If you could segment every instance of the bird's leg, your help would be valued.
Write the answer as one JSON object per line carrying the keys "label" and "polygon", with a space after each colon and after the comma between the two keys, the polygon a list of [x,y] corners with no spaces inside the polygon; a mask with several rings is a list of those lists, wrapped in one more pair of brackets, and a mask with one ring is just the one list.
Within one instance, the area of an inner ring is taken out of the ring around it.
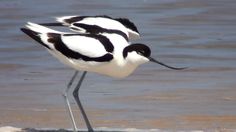
{"label": "bird's leg", "polygon": [[62,95],[64,98],[67,110],[69,113],[70,118],[72,123],[74,132],[77,132],[77,129],[75,121],[72,110],[71,109],[70,103],[68,97],[68,92],[71,87],[72,84],[78,74],[78,71],[75,71],[75,72],[71,79],[67,85],[67,87],[63,93]]}
{"label": "bird's leg", "polygon": [[78,105],[80,110],[85,122],[89,132],[93,132],[93,129],[90,123],[84,110],[79,98],[79,90],[82,83],[84,79],[87,72],[85,71],[84,71],[76,87],[73,92],[73,95],[77,103],[77,105]]}

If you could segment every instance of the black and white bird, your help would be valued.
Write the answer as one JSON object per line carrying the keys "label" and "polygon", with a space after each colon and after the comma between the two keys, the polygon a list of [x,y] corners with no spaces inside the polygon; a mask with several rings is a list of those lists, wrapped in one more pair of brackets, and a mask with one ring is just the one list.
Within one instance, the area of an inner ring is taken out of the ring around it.
{"label": "black and white bird", "polygon": [[[125,26],[120,23],[121,28],[115,27],[117,28],[103,27],[100,25],[96,25],[100,29],[96,28],[93,30],[98,30],[98,33],[90,32],[86,29],[86,33],[79,33],[63,32],[54,30],[38,24],[28,22],[25,28],[21,28],[21,30],[33,39],[43,46],[55,57],[63,63],[75,69],[76,71],[72,78],[70,82],[66,91],[66,95],[75,77],[78,73],[77,71],[84,71],[73,93],[75,99],[79,107],[89,131],[94,131],[89,121],[80,101],[79,96],[79,89],[85,76],[87,72],[93,72],[117,78],[123,78],[129,76],[140,65],[149,62],[154,62],[169,68],[171,69],[180,70],[185,68],[177,68],[167,65],[156,60],[151,57],[151,50],[147,45],[138,43],[134,44],[130,44],[126,37],[117,31],[122,32],[126,34],[128,31]],[[74,131],[78,130],[77,129],[74,120],[73,123]],[[84,25],[91,26],[95,26],[88,23]],[[70,118],[73,120],[75,119],[72,117]],[[105,28],[108,31],[104,31]],[[72,114],[69,115],[73,116]]]}
{"label": "black and white bird", "polygon": [[90,16],[80,16],[76,15],[74,16],[70,16],[56,17],[56,19],[57,23],[42,23],[39,25],[48,26],[66,26],[70,28],[73,31],[81,33],[100,34],[104,33],[105,32],[115,32],[118,34],[125,36],[126,39],[133,40],[141,38],[138,30],[136,26],[133,22],[126,18],[113,18],[109,16],[104,15]]}

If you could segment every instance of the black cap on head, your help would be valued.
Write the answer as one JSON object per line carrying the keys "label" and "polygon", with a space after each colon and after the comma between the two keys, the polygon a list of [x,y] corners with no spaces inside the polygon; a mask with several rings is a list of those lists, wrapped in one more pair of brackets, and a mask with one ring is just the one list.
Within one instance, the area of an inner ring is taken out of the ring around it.
{"label": "black cap on head", "polygon": [[128,52],[136,51],[137,53],[145,57],[149,58],[151,54],[151,51],[149,47],[143,44],[140,44],[136,43],[138,44],[133,44],[126,47],[123,51],[123,57],[126,58],[128,54]]}

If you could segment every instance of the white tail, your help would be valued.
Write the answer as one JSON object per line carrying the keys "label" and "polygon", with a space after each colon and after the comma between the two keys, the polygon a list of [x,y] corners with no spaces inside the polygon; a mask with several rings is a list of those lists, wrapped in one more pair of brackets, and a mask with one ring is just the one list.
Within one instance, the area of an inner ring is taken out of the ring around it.
{"label": "white tail", "polygon": [[75,15],[73,16],[66,16],[60,17],[56,17],[56,21],[57,21],[66,25],[67,25],[69,24],[64,21],[67,19],[71,19],[69,18],[77,17]]}
{"label": "white tail", "polygon": [[50,33],[48,32],[53,33],[63,33],[49,28],[48,28],[35,23],[29,22],[28,22],[26,26],[27,28],[38,33],[44,34],[45,33]]}

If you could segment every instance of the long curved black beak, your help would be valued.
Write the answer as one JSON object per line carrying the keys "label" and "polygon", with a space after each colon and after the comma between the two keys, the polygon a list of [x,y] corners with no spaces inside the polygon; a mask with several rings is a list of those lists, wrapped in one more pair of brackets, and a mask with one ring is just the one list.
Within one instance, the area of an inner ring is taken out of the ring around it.
{"label": "long curved black beak", "polygon": [[177,70],[182,70],[188,68],[186,67],[179,67],[181,68],[169,66],[165,64],[154,59],[150,57],[149,58],[150,61],[161,65],[166,67],[170,69]]}

